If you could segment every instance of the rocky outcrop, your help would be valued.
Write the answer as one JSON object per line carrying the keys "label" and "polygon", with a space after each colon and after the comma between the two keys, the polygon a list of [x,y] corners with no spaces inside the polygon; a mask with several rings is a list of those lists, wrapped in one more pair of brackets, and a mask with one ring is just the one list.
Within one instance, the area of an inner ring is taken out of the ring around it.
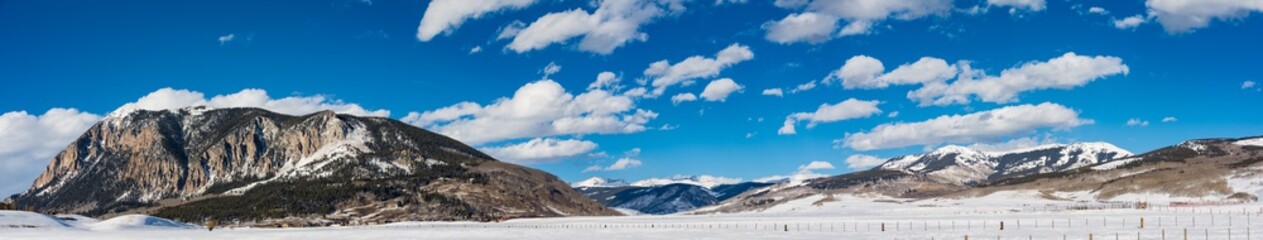
{"label": "rocky outcrop", "polygon": [[[289,116],[258,109],[208,109],[195,107],[168,111],[138,111],[114,114],[94,126],[54,158],[30,189],[11,198],[16,205],[44,210],[97,215],[129,211],[145,211],[177,218],[205,217],[255,221],[299,217],[317,222],[330,221],[384,222],[406,220],[491,220],[507,218],[576,215],[608,215],[616,213],[578,194],[552,175],[536,170],[500,162],[458,141],[390,119],[341,115],[326,111],[303,116]],[[246,204],[258,209],[270,209],[268,213],[211,209],[230,203]],[[270,205],[267,200],[281,198],[309,205],[297,208],[280,202]],[[400,210],[425,210],[429,212],[409,213]],[[265,195],[288,194],[269,198]]]}

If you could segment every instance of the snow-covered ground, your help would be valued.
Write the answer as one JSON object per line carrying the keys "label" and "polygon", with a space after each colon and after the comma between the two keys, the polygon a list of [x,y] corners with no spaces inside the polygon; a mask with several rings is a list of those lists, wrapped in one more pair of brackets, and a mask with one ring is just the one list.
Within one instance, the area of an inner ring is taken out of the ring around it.
{"label": "snow-covered ground", "polygon": [[[147,218],[135,215],[126,221],[110,219],[82,227],[58,224],[56,219],[41,218],[39,214],[0,211],[0,224],[35,223],[44,227],[24,228],[0,228],[0,239],[354,239],[726,239],[963,239],[967,235],[972,239],[1086,239],[1162,239],[1164,232],[1167,239],[1183,239],[1186,229],[1189,239],[1263,239],[1263,204],[1190,207],[1153,206],[1147,209],[1136,209],[1125,203],[1101,203],[1045,200],[1038,197],[1038,192],[1016,191],[998,193],[968,200],[934,199],[905,203],[895,199],[877,199],[840,196],[812,196],[756,213],[697,215],[550,218],[546,219],[521,219],[498,223],[452,222],[411,222],[371,226],[274,229],[190,229],[166,223],[134,220]],[[106,228],[92,227],[111,222],[137,227]]]}

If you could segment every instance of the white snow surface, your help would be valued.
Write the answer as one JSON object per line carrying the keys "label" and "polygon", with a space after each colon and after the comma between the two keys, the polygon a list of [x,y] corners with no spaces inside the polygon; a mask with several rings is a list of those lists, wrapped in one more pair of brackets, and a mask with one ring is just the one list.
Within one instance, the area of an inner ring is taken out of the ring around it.
{"label": "white snow surface", "polygon": [[1258,146],[1263,147],[1263,138],[1253,138],[1251,139],[1247,139],[1241,140],[1234,142],[1234,144],[1244,146]]}
{"label": "white snow surface", "polygon": [[[611,240],[634,239],[930,239],[962,239],[967,235],[972,239],[1087,239],[1091,236],[1097,239],[1134,239],[1160,239],[1164,233],[1171,239],[1178,239],[1186,228],[1192,239],[1244,239],[1246,232],[1263,227],[1261,204],[1190,207],[1170,207],[1161,204],[1138,210],[1124,203],[1105,203],[1044,199],[1035,191],[1007,191],[969,199],[930,199],[918,201],[845,195],[811,196],[760,212],[731,214],[517,219],[501,222],[407,222],[370,226],[271,229],[247,228],[219,228],[213,231],[197,228],[125,228],[105,230],[68,228],[34,228],[0,229],[0,239],[353,239],[592,239]],[[29,218],[14,218],[10,210],[0,217],[3,222],[28,221],[33,213],[23,214]],[[1072,196],[1079,193],[1056,193],[1060,196]],[[1146,226],[1139,227],[1142,217]],[[1006,228],[999,229],[1002,221]]]}
{"label": "white snow surface", "polygon": [[32,212],[0,210],[0,239],[5,239],[5,231],[20,229],[35,229],[43,231],[52,230],[87,231],[110,231],[133,230],[159,230],[202,229],[201,226],[145,215],[124,215],[102,221],[92,218],[79,215],[59,215],[55,217]]}

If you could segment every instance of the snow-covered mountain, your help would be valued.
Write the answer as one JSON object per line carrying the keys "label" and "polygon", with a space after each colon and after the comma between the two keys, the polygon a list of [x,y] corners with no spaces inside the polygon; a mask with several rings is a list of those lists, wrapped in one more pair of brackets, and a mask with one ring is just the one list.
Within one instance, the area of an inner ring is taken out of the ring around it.
{"label": "snow-covered mountain", "polygon": [[1086,142],[1088,143],[1055,144],[1023,149],[999,152],[986,152],[955,145],[944,146],[926,154],[912,155],[894,158],[876,168],[880,169],[905,172],[911,174],[923,175],[940,182],[961,185],[975,185],[996,179],[1021,177],[1036,174],[1062,171],[1101,163],[1112,160],[1132,156],[1132,153],[1105,142]]}
{"label": "snow-covered mountain", "polygon": [[630,186],[646,187],[663,186],[673,184],[684,184],[700,186],[706,188],[712,188],[720,185],[741,183],[741,179],[719,177],[707,175],[693,176],[680,175],[669,178],[655,178],[645,179],[631,183]]}
{"label": "snow-covered mountain", "polygon": [[947,146],[928,153],[895,158],[873,169],[812,180],[802,186],[770,187],[748,192],[718,204],[698,213],[759,211],[807,197],[831,199],[836,195],[865,198],[905,201],[935,198],[970,199],[1000,192],[1039,193],[1041,198],[1080,201],[1096,200],[1100,201],[1193,202],[1253,202],[1263,194],[1263,137],[1233,138],[1192,140],[1136,155],[1107,143],[1080,143],[1061,145],[1050,145],[1004,152],[986,152],[958,146]]}
{"label": "snow-covered mountain", "polygon": [[572,186],[581,193],[611,208],[625,209],[647,214],[667,214],[686,211],[714,204],[753,189],[771,185],[770,183],[740,182],[730,179],[707,176],[678,176],[670,179],[648,179],[629,184],[621,180],[614,180],[596,177],[573,183]]}
{"label": "snow-covered mountain", "polygon": [[576,182],[571,184],[571,187],[576,188],[591,188],[595,187],[606,188],[621,187],[625,187],[630,185],[626,181],[619,179],[608,179],[600,177],[593,177],[591,178]]}
{"label": "snow-covered mountain", "polygon": [[450,138],[388,118],[351,116],[325,111],[302,116],[290,116],[253,108],[213,109],[196,107],[161,111],[133,110],[116,112],[94,126],[56,156],[28,190],[5,200],[21,208],[82,214],[92,216],[141,211],[175,219],[201,221],[210,216],[222,220],[267,221],[293,217],[305,217],[300,224],[325,222],[376,222],[414,220],[494,220],[502,218],[618,214],[583,197],[551,174],[502,162]]}

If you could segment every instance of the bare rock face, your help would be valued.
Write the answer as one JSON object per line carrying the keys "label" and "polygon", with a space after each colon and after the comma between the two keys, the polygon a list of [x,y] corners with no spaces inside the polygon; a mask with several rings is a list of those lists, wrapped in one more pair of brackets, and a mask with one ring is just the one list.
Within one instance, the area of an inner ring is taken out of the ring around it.
{"label": "bare rock face", "polygon": [[555,177],[545,172],[501,162],[453,139],[386,118],[339,115],[328,111],[302,116],[289,116],[258,109],[220,109],[190,108],[167,111],[142,111],[113,115],[94,126],[55,157],[30,189],[7,200],[21,207],[90,215],[104,215],[123,212],[143,212],[177,219],[201,221],[207,218],[230,222],[267,223],[284,220],[289,224],[363,223],[411,220],[493,220],[510,218],[618,214],[577,193]]}

